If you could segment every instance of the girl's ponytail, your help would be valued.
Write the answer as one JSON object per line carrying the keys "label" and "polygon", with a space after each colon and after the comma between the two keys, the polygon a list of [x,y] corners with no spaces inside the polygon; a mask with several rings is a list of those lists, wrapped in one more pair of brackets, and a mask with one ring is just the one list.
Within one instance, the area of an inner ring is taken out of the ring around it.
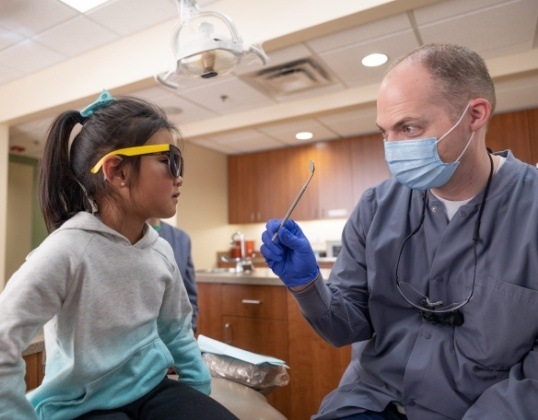
{"label": "girl's ponytail", "polygon": [[[77,111],[68,111],[59,115],[55,120],[49,130],[42,161],[40,167],[39,190],[39,197],[40,207],[49,233],[60,227],[63,223],[79,211],[91,211],[91,204],[83,188],[73,172],[69,159],[70,137],[76,124],[82,124],[86,119]],[[77,141],[78,133],[72,141]]]}

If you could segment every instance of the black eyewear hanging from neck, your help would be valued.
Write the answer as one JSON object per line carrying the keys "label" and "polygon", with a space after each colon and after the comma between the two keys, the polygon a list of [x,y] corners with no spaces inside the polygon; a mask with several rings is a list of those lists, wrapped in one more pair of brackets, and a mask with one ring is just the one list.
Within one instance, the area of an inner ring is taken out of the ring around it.
{"label": "black eyewear hanging from neck", "polygon": [[[419,314],[424,320],[433,324],[449,326],[461,326],[464,322],[464,316],[460,309],[468,303],[474,292],[476,276],[477,260],[477,244],[479,240],[479,233],[482,216],[492,179],[494,167],[493,160],[488,152],[490,163],[490,172],[481,202],[474,228],[472,240],[473,256],[473,274],[471,290],[467,297],[463,301],[446,305],[445,306],[443,301],[431,301],[428,297],[423,295],[410,284],[399,281],[398,270],[405,245],[420,229],[423,225],[427,203],[427,192],[424,192],[421,216],[418,224],[404,240],[400,249],[395,270],[395,278],[397,289],[406,302],[419,310]],[[416,303],[406,296],[401,287],[404,284],[420,297],[419,303]]]}

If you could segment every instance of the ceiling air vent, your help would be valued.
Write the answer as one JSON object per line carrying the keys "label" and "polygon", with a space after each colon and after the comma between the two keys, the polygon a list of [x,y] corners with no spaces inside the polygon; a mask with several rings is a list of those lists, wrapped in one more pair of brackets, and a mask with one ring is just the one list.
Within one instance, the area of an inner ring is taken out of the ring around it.
{"label": "ceiling air vent", "polygon": [[332,83],[327,72],[311,58],[306,58],[261,70],[247,76],[247,80],[251,83],[264,90],[268,93],[274,96],[283,96],[301,92],[317,88],[328,85]]}

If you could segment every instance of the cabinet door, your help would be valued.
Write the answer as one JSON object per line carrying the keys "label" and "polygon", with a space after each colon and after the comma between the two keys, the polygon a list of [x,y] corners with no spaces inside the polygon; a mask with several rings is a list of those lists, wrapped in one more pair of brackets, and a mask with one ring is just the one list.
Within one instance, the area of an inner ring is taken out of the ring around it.
{"label": "cabinet door", "polygon": [[198,298],[199,312],[197,322],[198,326],[197,333],[201,334],[219,341],[223,341],[222,316],[222,284],[218,283],[204,283],[201,282],[197,283],[198,291]]}
{"label": "cabinet door", "polygon": [[335,141],[318,143],[312,146],[317,150],[316,163],[316,183],[318,188],[319,218],[323,219],[338,218],[348,218],[354,205],[353,192],[352,154],[351,143],[349,139]]}
{"label": "cabinet door", "polygon": [[517,158],[528,163],[533,163],[531,151],[529,120],[527,111],[520,111],[502,114],[498,114],[493,116],[490,122],[486,136],[486,145],[494,151],[501,151],[509,148]]}
{"label": "cabinet door", "polygon": [[278,358],[287,361],[288,357],[288,339],[287,322],[283,320],[259,319],[225,315],[222,319],[223,321],[223,328],[224,342],[231,345],[245,350]]}
{"label": "cabinet door", "polygon": [[260,216],[257,212],[258,205],[258,196],[259,192],[257,186],[259,177],[258,173],[260,166],[260,159],[259,154],[247,154],[249,155],[228,156],[228,215],[229,223],[233,224],[259,222]]}
{"label": "cabinet door", "polygon": [[308,419],[318,411],[320,403],[326,395],[337,387],[341,377],[351,358],[351,346],[335,348],[322,339],[312,328],[303,317],[293,296],[288,294],[289,363],[290,369],[290,376],[289,391],[292,396],[289,419]]}
{"label": "cabinet door", "polygon": [[366,189],[371,187],[386,179],[390,178],[391,175],[385,160],[383,141],[380,135],[376,133],[355,138],[351,140],[351,144],[353,188],[353,199],[356,204]]}
{"label": "cabinet door", "polygon": [[533,109],[528,111],[527,110],[528,115],[529,125],[529,136],[531,155],[530,163],[538,167],[538,109]]}
{"label": "cabinet door", "polygon": [[43,362],[43,352],[38,352],[33,354],[25,356],[24,359],[26,366],[25,380],[26,384],[26,390],[29,391],[33,389],[38,387],[41,383],[44,375]]}
{"label": "cabinet door", "polygon": [[[310,174],[309,167],[309,160],[315,160],[314,150],[309,147],[289,147],[291,148],[272,150],[264,154],[264,165],[263,180],[260,180],[259,197],[258,205],[264,221],[270,218],[283,218],[299,192],[306,182]],[[317,199],[317,191],[315,184],[316,175],[291,215],[294,220],[308,220],[318,218]]]}
{"label": "cabinet door", "polygon": [[288,153],[288,162],[289,168],[287,177],[288,183],[291,187],[287,200],[285,212],[286,212],[310,176],[310,160],[314,162],[315,169],[313,178],[293,212],[291,217],[296,220],[312,220],[320,218],[319,195],[319,182],[322,177],[319,166],[319,155],[317,150],[311,145],[307,145],[293,148],[292,153]]}
{"label": "cabinet door", "polygon": [[[279,320],[231,316],[223,316],[224,328],[224,341],[229,344],[246,350],[275,357],[288,362],[288,329],[286,320]],[[267,397],[268,402],[284,415],[288,418],[300,418],[290,416],[290,411],[291,401],[294,397],[290,392],[290,384],[286,386],[279,387],[271,392]],[[295,373],[290,369],[290,379]]]}

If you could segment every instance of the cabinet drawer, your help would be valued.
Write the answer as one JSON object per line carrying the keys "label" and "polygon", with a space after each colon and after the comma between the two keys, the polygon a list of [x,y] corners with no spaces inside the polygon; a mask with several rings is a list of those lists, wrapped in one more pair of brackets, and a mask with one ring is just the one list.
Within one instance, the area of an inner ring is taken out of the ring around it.
{"label": "cabinet drawer", "polygon": [[236,285],[226,284],[222,286],[222,303],[224,315],[229,315],[258,318],[276,319],[283,320],[287,320],[287,291],[285,287],[281,286],[260,286]]}

